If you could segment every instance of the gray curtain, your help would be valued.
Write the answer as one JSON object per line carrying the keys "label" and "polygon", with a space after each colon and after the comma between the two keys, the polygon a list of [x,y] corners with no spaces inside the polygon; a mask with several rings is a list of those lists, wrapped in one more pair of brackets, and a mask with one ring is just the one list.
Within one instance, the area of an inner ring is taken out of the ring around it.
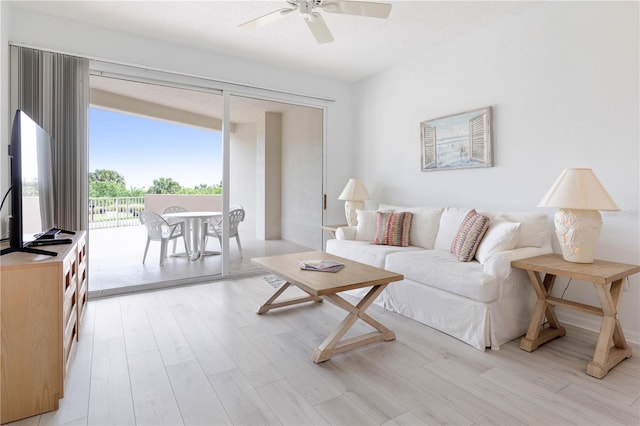
{"label": "gray curtain", "polygon": [[88,117],[89,95],[89,63],[88,59],[11,45],[11,99],[12,119],[17,109],[21,109],[43,128],[53,138],[55,192],[55,206],[54,210],[56,225],[60,228],[70,230],[88,229]]}

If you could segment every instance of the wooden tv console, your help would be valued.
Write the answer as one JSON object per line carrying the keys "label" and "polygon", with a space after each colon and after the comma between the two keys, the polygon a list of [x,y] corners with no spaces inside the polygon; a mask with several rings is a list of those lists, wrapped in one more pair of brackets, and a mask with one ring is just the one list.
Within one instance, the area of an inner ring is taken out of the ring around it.
{"label": "wooden tv console", "polygon": [[0,378],[0,423],[2,424],[58,409],[59,399],[63,397],[65,376],[71,362],[79,335],[80,322],[87,303],[87,251],[85,231],[78,231],[72,238],[72,244],[44,246],[39,248],[57,252],[56,257],[17,252],[0,257],[0,337],[1,341],[0,360],[1,365]]}

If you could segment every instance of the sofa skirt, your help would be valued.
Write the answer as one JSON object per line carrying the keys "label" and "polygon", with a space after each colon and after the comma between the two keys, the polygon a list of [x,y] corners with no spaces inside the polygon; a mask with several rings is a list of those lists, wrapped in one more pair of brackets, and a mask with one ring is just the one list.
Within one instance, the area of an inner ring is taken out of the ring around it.
{"label": "sofa skirt", "polygon": [[406,279],[387,286],[382,297],[376,302],[383,304],[384,308],[410,318],[454,337],[482,351],[487,347],[496,350],[503,344],[525,334],[530,320],[535,299],[533,292],[527,291],[527,295],[520,294],[502,298],[492,302],[480,302]]}

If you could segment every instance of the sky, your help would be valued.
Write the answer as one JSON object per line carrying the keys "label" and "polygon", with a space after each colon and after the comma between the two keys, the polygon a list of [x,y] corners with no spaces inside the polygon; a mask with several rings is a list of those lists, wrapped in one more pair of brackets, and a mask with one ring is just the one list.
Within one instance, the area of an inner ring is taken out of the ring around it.
{"label": "sky", "polygon": [[155,120],[90,107],[89,114],[89,172],[104,169],[116,171],[125,178],[126,188],[148,189],[153,184],[153,180],[163,177],[172,179],[184,187],[194,187],[200,184],[215,185],[222,181],[222,133]]}

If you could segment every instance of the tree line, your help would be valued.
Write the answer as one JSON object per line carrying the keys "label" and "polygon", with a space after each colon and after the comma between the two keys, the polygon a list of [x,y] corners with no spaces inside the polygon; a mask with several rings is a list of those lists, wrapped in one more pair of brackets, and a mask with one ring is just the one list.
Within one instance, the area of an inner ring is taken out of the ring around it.
{"label": "tree line", "polygon": [[153,184],[149,189],[139,188],[127,188],[124,176],[116,171],[103,169],[97,169],[89,174],[89,196],[94,198],[97,197],[140,197],[146,194],[205,194],[209,195],[222,193],[222,183],[213,185],[201,184],[192,188],[184,187],[171,178],[162,177],[153,180]]}

